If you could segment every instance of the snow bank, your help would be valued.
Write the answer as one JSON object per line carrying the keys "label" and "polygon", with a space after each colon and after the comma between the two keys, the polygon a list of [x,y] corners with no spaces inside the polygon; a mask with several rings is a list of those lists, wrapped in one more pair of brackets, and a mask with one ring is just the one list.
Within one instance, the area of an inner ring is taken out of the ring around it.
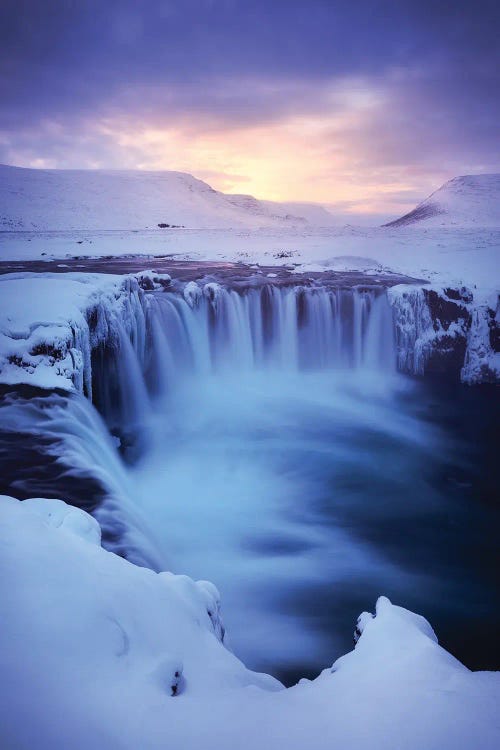
{"label": "snow bank", "polygon": [[162,750],[167,747],[227,749],[314,748],[438,750],[448,747],[458,750],[496,749],[500,742],[497,707],[500,696],[500,674],[470,672],[437,644],[433,630],[423,618],[379,598],[374,617],[365,612],[358,622],[356,648],[311,682],[306,679],[287,691],[272,677],[252,673],[224,647],[217,590],[209,583],[140,568],[99,547],[94,520],[58,501],[38,499],[22,502],[5,497],[0,498],[0,565],[2,573],[0,664],[3,693],[0,703],[0,744],[12,750],[109,748]]}
{"label": "snow bank", "polygon": [[98,522],[92,516],[81,509],[67,504],[63,501],[58,499],[34,498],[29,498],[24,501],[23,507],[28,509],[43,520],[47,525],[57,528],[61,528],[97,546],[101,546],[101,528]]}

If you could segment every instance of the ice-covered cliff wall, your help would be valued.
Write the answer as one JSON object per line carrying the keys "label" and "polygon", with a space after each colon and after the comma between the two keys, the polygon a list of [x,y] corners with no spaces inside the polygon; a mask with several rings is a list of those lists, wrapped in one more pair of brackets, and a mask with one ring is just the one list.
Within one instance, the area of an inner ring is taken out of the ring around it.
{"label": "ice-covered cliff wall", "polygon": [[118,341],[125,331],[139,354],[141,350],[141,337],[144,327],[143,301],[137,278],[120,276],[76,273],[63,275],[41,274],[8,274],[0,277],[0,294],[2,301],[0,313],[0,383],[28,383],[34,386],[77,390],[92,399],[91,351],[105,341]]}
{"label": "ice-covered cliff wall", "polygon": [[494,294],[477,299],[477,293],[463,287],[458,289],[424,286],[399,285],[388,289],[388,296],[393,308],[397,351],[398,370],[418,375],[439,375],[469,384],[495,383],[500,381],[500,298]]}

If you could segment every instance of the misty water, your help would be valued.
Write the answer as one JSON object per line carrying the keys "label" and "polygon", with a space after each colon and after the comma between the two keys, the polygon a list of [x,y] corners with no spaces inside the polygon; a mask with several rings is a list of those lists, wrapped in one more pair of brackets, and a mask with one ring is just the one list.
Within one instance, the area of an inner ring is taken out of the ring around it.
{"label": "misty water", "polygon": [[[221,593],[228,645],[253,669],[269,671],[291,684],[301,676],[312,676],[351,648],[355,618],[381,594],[430,618],[442,642],[471,667],[491,666],[494,644],[487,642],[498,622],[493,575],[497,553],[493,529],[498,520],[482,462],[493,468],[484,425],[477,425],[482,392],[476,391],[472,401],[459,389],[424,386],[394,372],[392,334],[385,299],[372,293],[342,299],[337,295],[309,295],[305,302],[292,293],[281,293],[269,299],[225,295],[215,304],[203,300],[194,311],[181,300],[165,294],[155,317],[154,406],[142,425],[145,445],[141,458],[129,470],[129,493],[164,569],[215,582]],[[328,337],[322,326],[322,317],[328,316]]]}

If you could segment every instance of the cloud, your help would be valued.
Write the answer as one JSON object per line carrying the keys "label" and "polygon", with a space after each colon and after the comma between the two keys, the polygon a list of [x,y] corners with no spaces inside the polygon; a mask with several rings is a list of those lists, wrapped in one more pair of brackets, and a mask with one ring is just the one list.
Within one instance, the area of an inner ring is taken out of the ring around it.
{"label": "cloud", "polygon": [[361,0],[357,3],[325,0],[269,2],[236,0],[123,1],[69,3],[62,0],[4,0],[0,10],[0,99],[0,160],[12,163],[64,167],[121,167],[166,168],[190,171],[224,190],[255,193],[262,197],[344,203],[354,210],[367,206],[393,209],[406,201],[405,208],[456,173],[500,170],[498,150],[498,9],[495,2],[407,2]]}

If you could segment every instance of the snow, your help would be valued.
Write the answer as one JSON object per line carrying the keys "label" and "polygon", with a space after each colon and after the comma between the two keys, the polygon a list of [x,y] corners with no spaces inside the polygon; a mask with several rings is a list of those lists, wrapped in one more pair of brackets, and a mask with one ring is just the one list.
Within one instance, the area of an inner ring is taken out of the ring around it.
{"label": "snow", "polygon": [[98,522],[90,515],[84,511],[76,507],[70,506],[63,501],[58,499],[36,498],[30,498],[25,500],[25,507],[38,516],[49,526],[60,528],[70,532],[94,545],[101,546],[101,529]]}
{"label": "snow", "polygon": [[[140,282],[144,277],[122,276],[99,274],[14,274],[0,275],[0,382],[12,384],[24,382],[43,387],[58,387],[77,390],[91,395],[91,350],[99,343],[118,335],[118,328],[136,325],[140,315]],[[96,318],[92,331],[88,322],[93,311]]]}
{"label": "snow", "polygon": [[339,659],[316,678],[285,689],[271,677],[250,672],[223,644],[217,591],[212,585],[169,573],[154,573],[107,552],[98,545],[94,521],[80,511],[53,500],[18,501],[0,497],[0,564],[2,575],[0,661],[5,689],[0,706],[0,745],[17,750],[39,747],[53,750],[107,748],[160,750],[166,747],[234,749],[287,747],[293,750],[332,748],[426,750],[496,749],[500,742],[498,715],[500,674],[470,671],[439,646],[430,625],[421,617],[379,598],[374,617],[365,612],[358,622],[358,641],[353,651]]}
{"label": "snow", "polygon": [[233,205],[253,213],[266,219],[269,224],[269,218],[282,219],[300,226],[309,224],[313,226],[319,226],[323,227],[335,225],[338,221],[335,216],[322,206],[318,204],[302,202],[285,202],[281,203],[265,200],[259,200],[249,195],[227,194],[226,199]]}
{"label": "snow", "polygon": [[[234,227],[257,228],[261,226],[308,225],[308,219],[303,217],[304,213],[314,221],[331,224],[335,218],[324,208],[298,204],[299,213],[277,203],[260,201],[250,196],[232,196],[216,191],[206,183],[186,173],[167,171],[41,170],[0,165],[0,230],[112,230],[137,230],[151,228],[162,233],[169,233],[173,225],[195,228]],[[159,224],[169,225],[159,229]]]}
{"label": "snow", "polygon": [[412,211],[389,224],[389,226],[405,226],[417,223],[429,227],[454,227],[471,228],[500,227],[500,174],[482,174],[459,176],[447,182],[422,202]]}
{"label": "snow", "polygon": [[[188,174],[173,172],[74,170],[40,170],[0,166],[0,234],[0,260],[8,261],[61,259],[61,268],[68,257],[135,255],[147,256],[172,255],[179,259],[241,261],[249,264],[298,266],[300,270],[360,270],[368,274],[381,271],[402,273],[438,284],[474,286],[491,291],[498,291],[498,261],[500,253],[500,174],[457,177],[439,189],[415,210],[428,218],[396,220],[397,226],[375,227],[332,226],[332,216],[323,207],[312,204],[275,204],[248,196],[224,195]],[[157,225],[162,222],[186,227],[159,229]],[[429,206],[440,212],[432,218]]]}
{"label": "snow", "polygon": [[0,261],[59,260],[64,268],[69,257],[100,257],[130,255],[144,257],[146,267],[154,265],[154,256],[172,256],[178,260],[243,262],[252,265],[296,266],[299,271],[352,270],[400,273],[449,286],[467,286],[497,290],[499,285],[498,262],[500,254],[500,229],[426,229],[414,226],[398,228],[356,228],[352,227],[296,230],[290,229],[268,229],[245,231],[235,229],[217,230],[183,230],[134,232],[130,231],[70,232],[49,233],[37,232],[0,232]]}

